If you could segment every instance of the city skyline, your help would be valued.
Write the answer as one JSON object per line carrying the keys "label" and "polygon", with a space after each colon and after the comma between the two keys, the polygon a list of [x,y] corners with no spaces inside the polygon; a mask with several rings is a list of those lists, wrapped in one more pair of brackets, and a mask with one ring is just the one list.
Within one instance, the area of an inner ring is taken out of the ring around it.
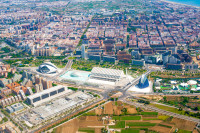
{"label": "city skyline", "polygon": [[200,65],[200,9],[198,5],[194,6],[169,1],[161,0],[74,0],[75,1],[67,0],[0,0],[0,110],[0,132],[35,133],[43,132],[50,133],[134,133],[145,132],[160,133],[175,132],[179,133],[186,132],[200,132]]}

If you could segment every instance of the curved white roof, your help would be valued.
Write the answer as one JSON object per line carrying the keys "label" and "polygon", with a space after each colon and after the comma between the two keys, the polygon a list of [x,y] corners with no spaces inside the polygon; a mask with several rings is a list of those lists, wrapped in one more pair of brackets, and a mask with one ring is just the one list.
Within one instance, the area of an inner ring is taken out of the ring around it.
{"label": "curved white roof", "polygon": [[193,80],[189,80],[187,83],[190,85],[196,85],[197,83],[197,81]]}
{"label": "curved white roof", "polygon": [[50,74],[48,73],[53,73],[57,71],[57,67],[53,64],[50,62],[45,62],[43,63],[39,66],[39,68],[40,72]]}
{"label": "curved white roof", "polygon": [[183,87],[185,87],[189,85],[186,83],[183,83],[179,84]]}
{"label": "curved white roof", "polygon": [[177,84],[177,81],[173,80],[169,82],[171,82],[171,84]]}
{"label": "curved white roof", "polygon": [[104,77],[118,79],[122,77],[123,75],[124,77],[124,72],[121,70],[119,70],[107,68],[94,67],[91,72],[91,76],[95,76]]}
{"label": "curved white roof", "polygon": [[57,68],[53,63],[49,62],[45,62],[40,65],[47,65],[51,66],[55,68]]}
{"label": "curved white roof", "polygon": [[193,88],[190,89],[193,91],[197,91],[197,89]]}

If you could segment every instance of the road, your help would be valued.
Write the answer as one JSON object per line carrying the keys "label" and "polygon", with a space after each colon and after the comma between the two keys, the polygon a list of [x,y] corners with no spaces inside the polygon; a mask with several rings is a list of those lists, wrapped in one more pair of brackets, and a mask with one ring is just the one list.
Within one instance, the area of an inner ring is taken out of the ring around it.
{"label": "road", "polygon": [[73,60],[68,60],[68,61],[63,71],[56,75],[50,78],[51,80],[52,78],[52,80],[57,78],[64,74],[69,70],[70,70],[73,63]]}

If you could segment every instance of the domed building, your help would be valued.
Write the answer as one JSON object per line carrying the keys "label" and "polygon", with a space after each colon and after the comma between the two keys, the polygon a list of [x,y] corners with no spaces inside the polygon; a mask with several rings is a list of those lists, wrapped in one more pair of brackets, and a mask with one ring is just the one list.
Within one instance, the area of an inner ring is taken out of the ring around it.
{"label": "domed building", "polygon": [[139,81],[138,86],[137,84],[138,88],[142,89],[148,87],[149,87],[149,82],[145,74],[144,73]]}
{"label": "domed building", "polygon": [[57,67],[53,64],[50,62],[46,62],[42,63],[39,67],[39,71],[42,73],[49,74],[56,73],[57,71]]}

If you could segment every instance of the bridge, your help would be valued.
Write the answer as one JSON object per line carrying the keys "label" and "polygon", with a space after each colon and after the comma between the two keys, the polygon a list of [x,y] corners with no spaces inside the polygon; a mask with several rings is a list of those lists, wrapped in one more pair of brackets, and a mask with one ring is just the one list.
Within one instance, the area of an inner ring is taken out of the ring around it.
{"label": "bridge", "polygon": [[62,75],[66,73],[65,72],[70,70],[73,63],[73,60],[69,60],[66,65],[63,71],[56,75],[52,77],[51,76],[51,80],[55,80],[56,79]]}

